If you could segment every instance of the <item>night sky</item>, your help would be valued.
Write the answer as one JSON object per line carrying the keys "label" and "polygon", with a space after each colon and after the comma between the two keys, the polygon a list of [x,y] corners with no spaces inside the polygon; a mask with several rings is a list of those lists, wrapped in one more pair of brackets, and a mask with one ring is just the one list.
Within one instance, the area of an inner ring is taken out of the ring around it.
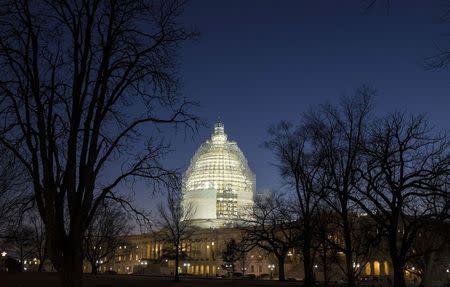
{"label": "night sky", "polygon": [[[376,113],[398,110],[427,114],[432,124],[445,131],[450,128],[449,114],[450,100],[450,75],[447,70],[431,71],[424,66],[425,58],[436,54],[436,44],[450,48],[450,41],[443,35],[450,32],[450,24],[439,20],[443,10],[442,1],[394,1],[388,12],[381,4],[373,8],[368,15],[363,13],[360,0],[346,1],[208,1],[192,0],[185,12],[183,22],[199,31],[201,35],[198,40],[182,47],[180,55],[180,67],[183,80],[182,96],[198,102],[200,106],[194,110],[209,126],[200,128],[193,139],[181,133],[172,138],[174,151],[166,160],[167,165],[185,170],[198,146],[210,136],[214,123],[218,117],[222,117],[229,139],[235,140],[248,159],[250,167],[256,175],[257,191],[280,188],[280,181],[271,154],[261,146],[267,136],[269,126],[283,120],[297,121],[303,112],[312,106],[327,102],[335,102],[341,95],[352,94],[360,85],[367,84],[377,89],[378,94],[375,100]],[[148,208],[155,205],[155,198],[144,186],[137,188],[136,193],[139,205]]]}

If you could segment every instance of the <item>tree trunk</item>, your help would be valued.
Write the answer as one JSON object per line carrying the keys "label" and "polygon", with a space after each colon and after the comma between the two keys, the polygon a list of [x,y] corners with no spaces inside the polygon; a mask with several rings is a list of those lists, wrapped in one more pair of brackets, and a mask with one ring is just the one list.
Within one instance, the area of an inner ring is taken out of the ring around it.
{"label": "tree trunk", "polygon": [[51,216],[47,222],[45,226],[45,243],[47,255],[51,262],[54,269],[58,272],[62,273],[63,269],[63,256],[64,246],[64,240],[62,235],[64,230],[63,228],[59,228],[54,216]]}
{"label": "tree trunk", "polygon": [[278,265],[279,281],[285,281],[285,270],[284,266],[285,260],[285,256],[278,256]]}
{"label": "tree trunk", "polygon": [[42,272],[43,271],[43,267],[45,260],[45,258],[44,258],[40,260],[38,266],[38,272]]}
{"label": "tree trunk", "polygon": [[82,232],[77,232],[72,230],[71,234],[69,236],[66,241],[64,253],[63,263],[62,278],[62,286],[67,287],[81,287],[82,285],[83,262],[82,249]]}
{"label": "tree trunk", "polygon": [[347,215],[343,215],[343,230],[344,236],[345,250],[346,270],[347,283],[349,287],[357,286],[355,284],[355,280],[353,264],[352,240],[351,235],[352,229],[351,231],[350,223],[349,223]]}
{"label": "tree trunk", "polygon": [[432,287],[432,271],[434,267],[433,264],[434,256],[434,252],[427,252],[425,255],[425,262],[423,276],[421,284],[421,286],[426,287]]}
{"label": "tree trunk", "polygon": [[98,268],[95,261],[92,261],[90,262],[91,266],[91,274],[93,275],[97,275],[98,273]]}
{"label": "tree trunk", "polygon": [[406,286],[404,274],[404,265],[402,264],[397,260],[393,260],[393,283],[393,287],[404,287]]}
{"label": "tree trunk", "polygon": [[179,246],[176,246],[175,264],[174,277],[174,279],[175,281],[179,281],[179,275],[178,271],[179,261]]}
{"label": "tree trunk", "polygon": [[327,249],[325,249],[322,258],[323,272],[323,276],[324,284],[327,285],[328,285],[329,281],[328,274],[328,270],[327,253]]}
{"label": "tree trunk", "polygon": [[388,239],[389,241],[389,251],[393,267],[393,287],[406,287],[405,278],[405,267],[405,261],[399,253],[397,244],[398,240],[397,241],[398,231],[398,219],[394,219],[393,222],[396,223],[392,225],[390,230]]}
{"label": "tree trunk", "polygon": [[311,253],[311,245],[310,241],[309,236],[306,236],[305,239],[303,247],[303,252],[304,272],[304,282],[305,286],[313,286],[315,283],[314,275],[313,264]]}
{"label": "tree trunk", "polygon": [[19,272],[23,272],[24,270],[24,263],[23,248],[22,244],[20,244],[20,268]]}

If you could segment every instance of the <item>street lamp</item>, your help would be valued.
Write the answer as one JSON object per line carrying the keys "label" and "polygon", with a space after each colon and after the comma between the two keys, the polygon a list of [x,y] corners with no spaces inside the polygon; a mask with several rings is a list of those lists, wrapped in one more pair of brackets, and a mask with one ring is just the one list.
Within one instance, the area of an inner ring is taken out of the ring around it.
{"label": "street lamp", "polygon": [[314,276],[316,276],[315,273],[317,272],[318,266],[316,263],[313,267],[315,269],[313,270]]}
{"label": "street lamp", "polygon": [[211,254],[212,260],[215,260],[215,254],[214,250],[215,248],[214,247],[215,243],[213,242],[211,242],[211,246],[212,246],[211,250]]}
{"label": "street lamp", "polygon": [[271,271],[270,278],[273,279],[273,272],[275,268],[275,265],[273,264],[269,264],[268,267],[270,270]]}
{"label": "street lamp", "polygon": [[5,252],[4,250],[2,253],[1,251],[2,261],[2,270],[5,271],[6,271],[6,261],[5,259],[7,258],[5,258],[7,254],[6,250]]}
{"label": "street lamp", "polygon": [[184,268],[185,266],[186,272],[185,272],[187,275],[190,265],[191,267],[190,263],[183,263]]}

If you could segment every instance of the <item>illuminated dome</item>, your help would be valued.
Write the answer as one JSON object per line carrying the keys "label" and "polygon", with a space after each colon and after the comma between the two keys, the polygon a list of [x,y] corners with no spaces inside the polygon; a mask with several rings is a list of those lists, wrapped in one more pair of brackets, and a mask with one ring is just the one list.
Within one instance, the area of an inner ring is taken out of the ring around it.
{"label": "illuminated dome", "polygon": [[211,139],[202,144],[191,160],[190,165],[183,177],[183,205],[192,208],[191,220],[198,226],[203,227],[224,227],[233,226],[240,222],[246,215],[253,205],[253,199],[255,188],[255,177],[248,165],[246,158],[235,142],[227,140],[227,136],[224,131],[224,125],[219,121],[215,126]]}

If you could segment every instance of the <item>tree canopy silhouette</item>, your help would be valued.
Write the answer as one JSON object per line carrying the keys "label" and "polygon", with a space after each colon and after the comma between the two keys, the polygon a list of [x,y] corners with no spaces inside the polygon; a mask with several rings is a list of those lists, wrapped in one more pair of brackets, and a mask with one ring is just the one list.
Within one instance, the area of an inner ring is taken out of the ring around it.
{"label": "tree canopy silhouette", "polygon": [[198,118],[188,111],[191,103],[178,97],[179,80],[176,58],[179,45],[195,35],[178,22],[185,3],[181,1],[136,0],[52,1],[5,0],[0,3],[1,26],[0,31],[0,62],[3,68],[0,76],[1,112],[0,143],[15,155],[30,176],[38,209],[46,228],[49,257],[57,270],[62,271],[64,286],[80,286],[82,271],[82,238],[98,207],[105,197],[119,198],[115,192],[126,181],[144,177],[156,185],[167,184],[176,176],[175,171],[165,168],[159,160],[170,148],[149,128],[143,137],[141,126],[169,124],[195,129]]}

